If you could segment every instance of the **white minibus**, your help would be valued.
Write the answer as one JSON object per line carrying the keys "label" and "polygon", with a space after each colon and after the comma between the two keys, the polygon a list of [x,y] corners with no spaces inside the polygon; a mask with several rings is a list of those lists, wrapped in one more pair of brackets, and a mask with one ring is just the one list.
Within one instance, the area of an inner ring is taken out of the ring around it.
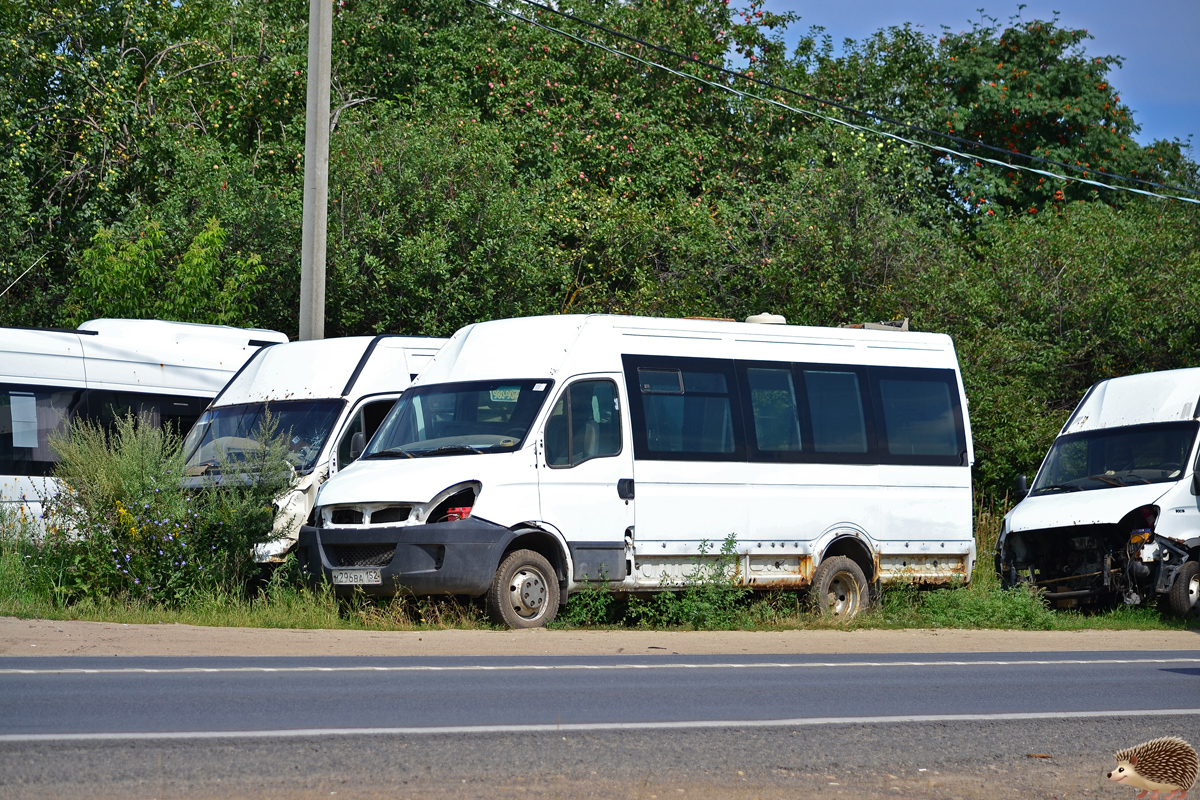
{"label": "white minibus", "polygon": [[[1058,608],[1114,603],[1139,604],[1163,598],[1168,609],[1179,616],[1195,616],[1200,589],[1200,456],[1196,445],[1200,427],[1200,367],[1141,374],[1099,381],[1086,393],[1052,445],[1025,497],[1006,515],[997,545],[996,564],[1004,585],[1032,585]],[[1018,479],[1018,494],[1027,493],[1024,476]]]}
{"label": "white minibus", "polygon": [[106,426],[130,413],[185,433],[211,400],[246,361],[263,346],[287,341],[286,335],[275,331],[153,320],[98,319],[85,322],[75,330],[0,328],[0,497],[4,510],[40,519],[42,501],[55,491],[48,477],[57,461],[48,441],[52,435],[64,433],[69,420],[80,417]]}
{"label": "white minibus", "polygon": [[729,541],[736,542],[736,580],[749,588],[813,587],[820,607],[849,617],[868,605],[873,586],[898,579],[932,583],[968,582],[976,553],[972,533],[971,438],[963,389],[952,341],[945,335],[861,329],[838,329],[701,320],[566,315],[485,322],[459,329],[392,410],[360,459],[323,486],[296,551],[311,575],[344,592],[486,595],[491,618],[509,627],[534,627],[552,620],[569,591],[599,581],[622,593],[681,587]]}
{"label": "white minibus", "polygon": [[296,342],[265,348],[250,359],[197,420],[185,442],[186,472],[185,485],[200,487],[217,478],[223,458],[235,458],[246,446],[254,446],[253,436],[267,412],[275,418],[276,430],[287,437],[289,457],[299,479],[294,488],[276,500],[275,537],[255,549],[259,562],[280,562],[294,545],[299,527],[309,515],[318,489],[327,478],[355,460],[399,396],[447,340],[434,338],[381,335]]}

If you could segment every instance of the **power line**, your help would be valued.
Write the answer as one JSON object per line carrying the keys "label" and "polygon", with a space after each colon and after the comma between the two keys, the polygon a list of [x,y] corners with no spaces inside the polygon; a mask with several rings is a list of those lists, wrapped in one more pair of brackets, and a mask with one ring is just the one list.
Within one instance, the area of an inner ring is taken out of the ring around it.
{"label": "power line", "polygon": [[984,149],[1009,156],[1016,155],[1030,160],[1079,172],[1191,194],[1200,194],[1200,191],[1117,174],[1012,150],[965,138],[888,117],[873,111],[865,111],[850,105],[819,97],[735,70],[706,62],[693,56],[689,56],[590,21],[534,0],[521,0],[527,4],[598,30],[657,51],[719,72],[728,76],[744,80],[797,97],[863,116],[874,121],[881,121],[899,127],[938,137],[970,147]]}
{"label": "power line", "polygon": [[[819,119],[854,130],[880,136],[917,147],[923,147],[952,156],[1065,181],[1071,181],[1114,191],[1124,191],[1162,199],[1178,200],[1200,205],[1200,199],[1161,194],[1132,187],[1112,185],[1082,177],[1062,175],[1033,167],[999,160],[980,155],[971,155],[951,148],[911,139],[886,131],[860,125],[829,115],[793,106],[776,99],[764,97],[678,70],[607,45],[560,29],[510,10],[501,8],[483,0],[468,0],[474,4],[487,8],[580,43],[604,50],[612,54],[737,96],[743,99],[757,101],[799,114]],[[723,68],[713,66],[687,56],[671,53],[681,58],[713,69],[729,72]],[[1071,165],[1017,153],[1022,156],[1070,169]],[[610,30],[613,34],[629,39],[633,38]],[[1170,189],[1178,188],[1151,183],[1155,186]],[[662,51],[659,47],[646,43],[647,47]],[[981,144],[961,139],[972,146]],[[554,11],[533,1],[531,4]],[[867,114],[851,107],[844,107],[863,114]],[[1117,179],[1128,180],[1121,176],[1109,175]],[[1177,189],[1191,194],[1190,189]],[[751,76],[743,76],[748,80],[755,81]],[[608,29],[586,23],[602,30]],[[824,102],[817,98],[811,98],[817,102]],[[930,130],[935,135],[945,135]],[[994,148],[1006,153],[1012,152]]]}

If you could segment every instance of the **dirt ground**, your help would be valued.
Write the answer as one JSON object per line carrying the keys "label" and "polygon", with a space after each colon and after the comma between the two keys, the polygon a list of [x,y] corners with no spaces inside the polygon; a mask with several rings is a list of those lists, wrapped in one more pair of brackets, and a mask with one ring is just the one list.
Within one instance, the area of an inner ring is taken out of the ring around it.
{"label": "dirt ground", "polygon": [[521,631],[476,631],[450,630],[409,632],[224,628],[179,625],[138,625],[0,617],[0,656],[437,656],[476,655],[509,656],[639,654],[733,654],[918,653],[1108,650],[1200,650],[1200,631],[1093,631],[1059,632],[986,630],[820,630],[765,632],[561,631],[540,629]]}

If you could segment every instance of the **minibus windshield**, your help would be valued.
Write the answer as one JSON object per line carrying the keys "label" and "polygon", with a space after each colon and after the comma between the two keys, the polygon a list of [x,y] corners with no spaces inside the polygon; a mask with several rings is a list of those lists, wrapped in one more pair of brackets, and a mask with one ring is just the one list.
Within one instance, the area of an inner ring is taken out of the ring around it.
{"label": "minibus windshield", "polygon": [[222,459],[239,462],[261,447],[258,441],[269,413],[276,435],[284,436],[289,448],[288,460],[298,473],[305,473],[312,470],[344,407],[344,400],[303,400],[260,403],[222,407],[207,410],[195,423],[184,442],[184,451],[187,455],[185,472],[189,477],[219,472]]}
{"label": "minibus windshield", "polygon": [[1100,489],[1176,481],[1183,475],[1199,425],[1195,420],[1111,428],[1061,436],[1056,440],[1030,492],[1034,496],[1065,492]]}
{"label": "minibus windshield", "polygon": [[397,458],[506,452],[520,448],[553,382],[546,380],[503,380],[496,381],[439,384],[411,388],[401,397],[369,444],[362,458]]}

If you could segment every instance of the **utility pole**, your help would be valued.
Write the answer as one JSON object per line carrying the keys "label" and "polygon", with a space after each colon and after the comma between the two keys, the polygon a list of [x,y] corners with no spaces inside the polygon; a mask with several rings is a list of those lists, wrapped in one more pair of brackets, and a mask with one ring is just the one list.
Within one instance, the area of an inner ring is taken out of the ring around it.
{"label": "utility pole", "polygon": [[329,143],[332,19],[332,0],[310,0],[310,22],[308,60],[302,260],[301,295],[299,314],[299,340],[323,339],[324,334]]}

